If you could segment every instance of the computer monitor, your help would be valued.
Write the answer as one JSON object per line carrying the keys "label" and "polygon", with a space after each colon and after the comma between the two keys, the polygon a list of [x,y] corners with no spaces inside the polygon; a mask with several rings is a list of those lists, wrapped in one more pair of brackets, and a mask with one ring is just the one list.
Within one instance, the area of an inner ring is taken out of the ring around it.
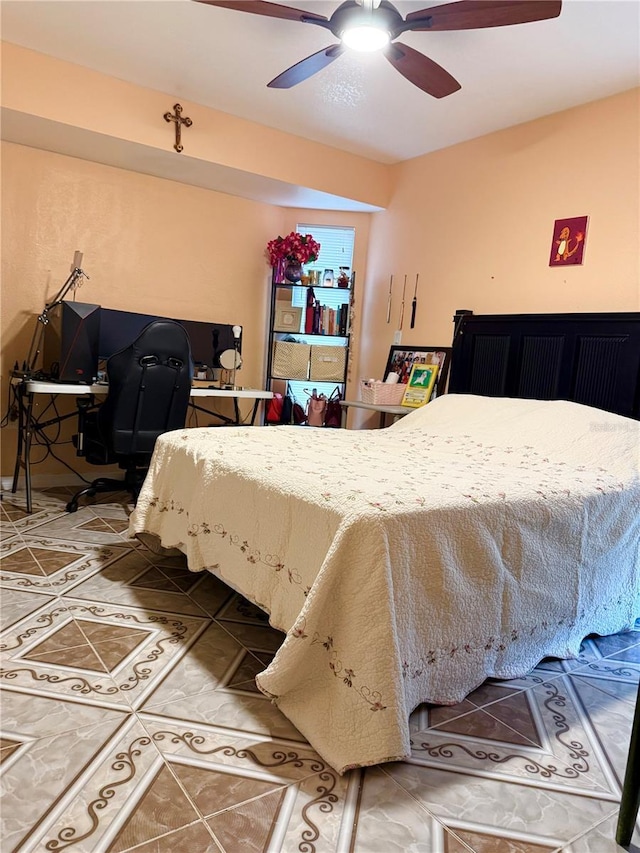
{"label": "computer monitor", "polygon": [[[179,323],[185,328],[190,339],[192,358],[195,365],[204,365],[216,369],[220,368],[220,354],[228,349],[234,350],[233,325],[178,319]],[[238,352],[241,353],[242,335],[238,341]]]}
{"label": "computer monitor", "polygon": [[[234,350],[233,326],[229,324],[222,324],[176,318],[170,318],[106,308],[101,308],[100,321],[99,356],[101,360],[105,360],[115,353],[128,346],[149,323],[155,320],[172,319],[182,325],[190,340],[193,365],[205,365],[214,369],[220,368],[220,354],[228,349]],[[238,341],[238,352],[241,353],[242,334]]]}
{"label": "computer monitor", "polygon": [[100,316],[99,355],[101,360],[106,360],[115,353],[130,345],[145,327],[154,320],[166,319],[158,316],[105,308],[101,308]]}

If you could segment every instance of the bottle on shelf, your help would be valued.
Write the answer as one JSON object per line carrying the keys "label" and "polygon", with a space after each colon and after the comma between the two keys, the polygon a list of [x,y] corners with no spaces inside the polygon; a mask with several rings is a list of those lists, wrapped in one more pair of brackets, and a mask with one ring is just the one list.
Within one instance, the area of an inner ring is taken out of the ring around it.
{"label": "bottle on shelf", "polygon": [[309,287],[307,294],[305,318],[305,334],[312,334],[313,332],[314,308],[315,296],[313,288]]}

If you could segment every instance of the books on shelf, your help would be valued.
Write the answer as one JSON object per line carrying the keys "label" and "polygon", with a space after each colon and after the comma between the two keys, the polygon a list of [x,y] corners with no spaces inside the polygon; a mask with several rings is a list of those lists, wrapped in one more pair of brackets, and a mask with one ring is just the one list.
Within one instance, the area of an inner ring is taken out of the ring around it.
{"label": "books on shelf", "polygon": [[316,301],[311,310],[307,310],[305,328],[305,333],[312,334],[339,336],[346,336],[349,332],[349,305],[345,304],[335,308],[329,306],[323,305]]}

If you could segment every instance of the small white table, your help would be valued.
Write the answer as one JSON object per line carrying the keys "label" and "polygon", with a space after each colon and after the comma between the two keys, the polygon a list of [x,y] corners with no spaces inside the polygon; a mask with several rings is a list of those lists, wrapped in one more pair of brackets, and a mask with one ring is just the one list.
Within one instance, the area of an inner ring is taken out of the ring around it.
{"label": "small white table", "polygon": [[386,423],[386,415],[390,414],[394,416],[393,420],[395,421],[415,410],[413,407],[409,407],[397,405],[377,404],[365,403],[361,401],[341,400],[340,404],[342,408],[342,413],[341,424],[342,428],[346,428],[347,422],[347,410],[351,407],[380,413],[380,428],[384,427]]}
{"label": "small white table", "polygon": [[[67,419],[78,416],[76,412],[56,416],[40,422],[33,414],[35,396],[39,394],[51,395],[52,399],[60,395],[83,397],[88,395],[103,396],[108,393],[108,383],[95,383],[91,385],[68,383],[60,383],[42,380],[17,379],[12,381],[18,401],[18,428],[17,449],[12,488],[12,492],[16,493],[21,467],[25,472],[27,513],[32,513],[31,454],[31,447],[34,434],[50,426],[56,425]],[[195,408],[230,425],[240,425],[241,421],[238,403],[238,399],[251,399],[255,400],[250,423],[254,424],[260,401],[272,398],[274,392],[258,389],[221,388],[196,381],[190,392],[190,405]],[[235,419],[207,410],[192,401],[197,398],[226,398],[234,400]]]}

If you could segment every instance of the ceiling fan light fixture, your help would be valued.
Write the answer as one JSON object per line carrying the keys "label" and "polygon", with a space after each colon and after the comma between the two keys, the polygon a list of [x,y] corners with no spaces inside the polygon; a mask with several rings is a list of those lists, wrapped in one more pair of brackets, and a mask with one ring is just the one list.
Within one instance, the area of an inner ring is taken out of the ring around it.
{"label": "ceiling fan light fixture", "polygon": [[547,20],[559,16],[564,0],[443,0],[431,0],[433,5],[414,11],[403,17],[390,0],[342,0],[330,17],[298,9],[267,0],[196,0],[209,5],[314,25],[330,31],[340,43],[330,45],[298,61],[267,84],[268,88],[287,89],[304,81],[325,68],[349,49],[367,52],[381,51],[388,62],[410,83],[435,98],[443,98],[458,91],[462,86],[446,69],[409,45],[396,42],[397,37],[406,32],[471,30],[506,26]]}
{"label": "ceiling fan light fixture", "polygon": [[387,30],[371,25],[363,25],[358,25],[349,27],[342,32],[341,37],[343,43],[348,47],[354,50],[364,52],[372,52],[380,49],[386,46],[390,40],[390,34]]}

